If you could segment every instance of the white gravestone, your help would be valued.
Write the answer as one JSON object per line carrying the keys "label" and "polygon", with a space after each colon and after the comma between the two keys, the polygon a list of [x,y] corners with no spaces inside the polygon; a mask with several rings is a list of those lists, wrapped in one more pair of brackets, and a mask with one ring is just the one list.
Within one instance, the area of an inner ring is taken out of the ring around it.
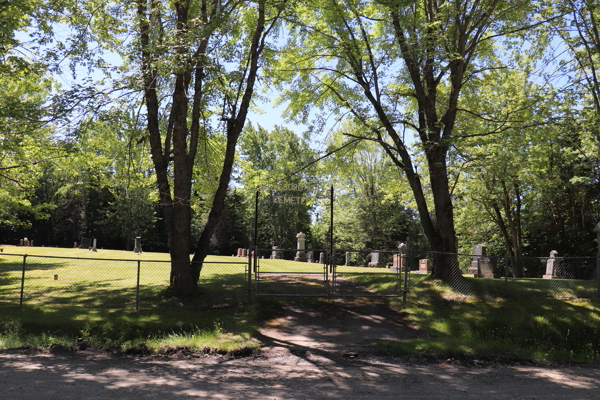
{"label": "white gravestone", "polygon": [[305,236],[307,236],[303,233],[301,232],[297,234],[297,250],[298,250],[294,259],[294,261],[303,262],[307,262],[307,257],[305,251]]}

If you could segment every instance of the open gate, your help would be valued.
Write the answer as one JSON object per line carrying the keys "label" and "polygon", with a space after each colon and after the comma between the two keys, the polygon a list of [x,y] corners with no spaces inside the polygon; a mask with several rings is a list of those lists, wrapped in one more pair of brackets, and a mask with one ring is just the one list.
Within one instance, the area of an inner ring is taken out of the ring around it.
{"label": "open gate", "polygon": [[[408,272],[410,268],[408,259],[404,258],[404,265],[400,268],[393,252],[378,252],[378,262],[370,261],[373,253],[364,251],[331,251],[323,249],[307,250],[302,251],[277,249],[256,249],[254,261],[255,291],[256,296],[325,297],[396,297],[405,296],[409,276]],[[376,292],[368,287],[374,284],[379,288]]]}

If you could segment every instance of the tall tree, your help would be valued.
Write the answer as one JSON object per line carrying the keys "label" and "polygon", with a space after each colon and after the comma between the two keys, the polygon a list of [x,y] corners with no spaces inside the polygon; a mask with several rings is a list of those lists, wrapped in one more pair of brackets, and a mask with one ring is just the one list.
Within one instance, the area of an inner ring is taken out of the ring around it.
{"label": "tall tree", "polygon": [[[286,91],[284,98],[292,101],[291,116],[307,115],[305,103],[321,106],[343,107],[344,113],[349,113],[364,125],[364,134],[353,136],[379,143],[396,165],[404,171],[414,195],[423,229],[433,250],[445,252],[456,252],[456,245],[451,190],[448,179],[447,155],[453,139],[455,125],[461,108],[460,101],[462,91],[472,77],[499,66],[490,59],[496,38],[526,29],[528,17],[534,6],[528,1],[503,2],[498,0],[476,1],[425,0],[421,2],[328,0],[304,3],[297,9],[292,38],[287,57],[282,58],[283,78],[293,82],[292,88]],[[403,134],[407,129],[415,133],[427,163],[434,211],[430,213],[422,180],[414,165],[414,160]],[[436,270],[435,275],[442,278],[459,272],[456,266]]]}
{"label": "tall tree", "polygon": [[[177,295],[187,295],[196,289],[202,263],[209,251],[210,240],[221,215],[233,167],[236,144],[244,126],[255,85],[266,38],[277,22],[277,11],[265,0],[249,3],[238,1],[191,1],[179,0],[171,2],[136,0],[135,53],[142,79],[147,116],[147,127],[162,206],[169,235],[169,245],[172,263],[171,285]],[[189,257],[191,247],[191,206],[194,166],[197,160],[199,142],[207,140],[211,119],[219,116],[227,142],[218,186],[214,195],[210,212],[190,264]]]}

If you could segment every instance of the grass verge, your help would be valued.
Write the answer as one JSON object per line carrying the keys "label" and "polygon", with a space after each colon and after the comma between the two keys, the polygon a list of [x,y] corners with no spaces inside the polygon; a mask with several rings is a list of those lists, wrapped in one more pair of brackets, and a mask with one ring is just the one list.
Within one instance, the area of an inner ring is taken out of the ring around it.
{"label": "grass verge", "polygon": [[[511,300],[497,297],[466,296],[455,292],[448,286],[438,281],[422,278],[413,284],[407,304],[400,299],[391,301],[394,307],[402,310],[425,333],[425,338],[396,342],[379,342],[376,347],[386,354],[447,357],[479,357],[511,359],[528,359],[544,361],[561,361],[600,362],[600,299],[596,298],[567,300],[558,298],[526,297],[525,292],[529,290],[529,284],[523,284],[523,293],[519,293],[518,286],[514,285]],[[357,276],[356,280],[376,291],[384,292],[389,284],[376,278]]]}

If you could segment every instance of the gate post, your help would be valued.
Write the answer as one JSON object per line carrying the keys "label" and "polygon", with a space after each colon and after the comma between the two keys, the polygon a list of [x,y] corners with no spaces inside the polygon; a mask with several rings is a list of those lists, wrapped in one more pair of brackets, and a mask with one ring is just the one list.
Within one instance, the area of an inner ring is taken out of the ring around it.
{"label": "gate post", "polygon": [[20,308],[24,307],[23,306],[24,292],[24,283],[25,275],[26,263],[27,255],[24,255],[23,258],[22,274],[21,281],[20,301]]}
{"label": "gate post", "polygon": [[136,292],[136,311],[140,312],[139,311],[139,307],[140,291],[140,278],[141,266],[141,262],[138,258],[137,263],[137,273]]}
{"label": "gate post", "polygon": [[252,274],[252,261],[255,256],[256,250],[255,252],[255,247],[250,247],[248,254],[247,266],[248,276],[248,284],[247,288],[248,294],[248,302],[250,303],[252,300],[251,284]]}

